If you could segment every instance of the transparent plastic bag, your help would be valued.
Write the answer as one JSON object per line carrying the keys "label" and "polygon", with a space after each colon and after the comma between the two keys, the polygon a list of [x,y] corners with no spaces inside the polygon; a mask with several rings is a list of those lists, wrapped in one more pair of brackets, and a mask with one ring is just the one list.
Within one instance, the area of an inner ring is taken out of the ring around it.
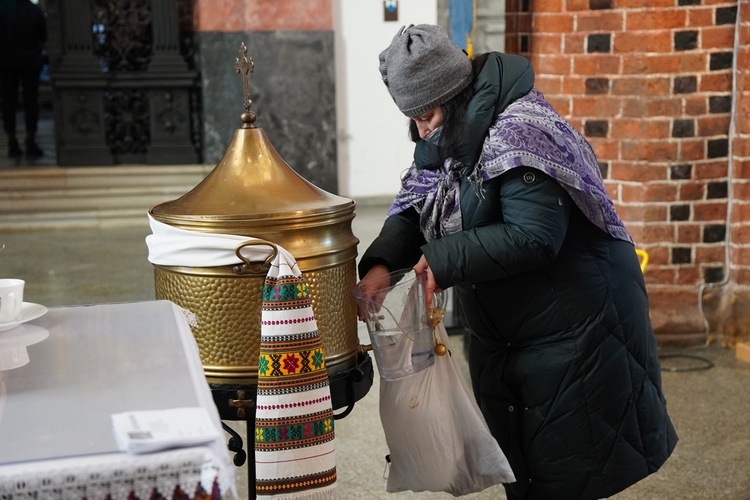
{"label": "transparent plastic bag", "polygon": [[390,286],[371,291],[366,280],[361,281],[354,292],[359,308],[363,312],[378,370],[381,379],[392,380],[415,373],[433,364],[434,360],[432,327],[428,322],[424,298],[424,274],[418,275],[411,268],[390,273],[384,279]]}
{"label": "transparent plastic bag", "polygon": [[[491,434],[460,368],[450,352],[448,335],[442,322],[444,295],[436,294],[429,310],[424,303],[424,281],[407,270],[391,273],[391,286],[370,294],[360,306],[368,320],[367,324],[371,339],[385,320],[415,339],[411,332],[420,332],[418,344],[423,344],[424,330],[428,329],[434,356],[430,356],[430,363],[407,372],[401,370],[398,377],[391,377],[394,367],[412,366],[406,361],[415,354],[411,347],[403,352],[399,362],[390,361],[387,371],[378,367],[380,375],[380,417],[390,454],[390,463],[386,488],[387,492],[412,491],[446,492],[459,496],[483,490],[491,486],[516,481],[506,457]],[[378,356],[379,345],[372,342],[377,364],[383,356]]]}

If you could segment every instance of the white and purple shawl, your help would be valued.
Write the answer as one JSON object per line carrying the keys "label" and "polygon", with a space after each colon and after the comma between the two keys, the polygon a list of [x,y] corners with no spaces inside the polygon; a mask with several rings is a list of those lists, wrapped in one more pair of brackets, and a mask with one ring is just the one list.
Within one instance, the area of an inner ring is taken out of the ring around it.
{"label": "white and purple shawl", "polygon": [[[598,227],[617,239],[633,242],[617,213],[612,200],[605,188],[594,150],[584,137],[559,115],[537,90],[532,89],[529,93],[511,103],[494,121],[484,142],[479,162],[469,175],[469,180],[479,187],[483,181],[494,178],[516,167],[525,166],[539,169],[556,180],[568,193],[585,216]],[[420,213],[420,226],[427,241],[463,230],[462,225],[459,194],[461,178],[466,174],[466,166],[451,158],[447,158],[442,167],[434,170],[419,169],[413,164],[402,180],[402,187],[388,212],[389,216],[400,213],[414,206]]]}

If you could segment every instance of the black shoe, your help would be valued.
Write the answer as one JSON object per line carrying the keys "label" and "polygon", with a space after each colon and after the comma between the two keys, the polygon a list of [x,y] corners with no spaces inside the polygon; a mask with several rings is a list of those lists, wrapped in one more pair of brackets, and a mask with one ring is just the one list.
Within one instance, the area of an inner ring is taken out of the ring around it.
{"label": "black shoe", "polygon": [[17,158],[22,156],[23,152],[20,147],[18,141],[14,138],[10,138],[8,141],[8,158]]}
{"label": "black shoe", "polygon": [[39,157],[43,156],[44,152],[39,148],[35,142],[26,142],[26,157]]}

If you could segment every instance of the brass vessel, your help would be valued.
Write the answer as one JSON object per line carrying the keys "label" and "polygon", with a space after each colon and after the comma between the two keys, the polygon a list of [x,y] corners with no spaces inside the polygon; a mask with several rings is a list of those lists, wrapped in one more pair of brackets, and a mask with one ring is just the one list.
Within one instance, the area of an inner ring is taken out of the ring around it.
{"label": "brass vessel", "polygon": [[[326,356],[329,375],[354,367],[360,352],[357,331],[356,305],[350,293],[356,283],[356,262],[358,240],[351,231],[351,222],[355,216],[355,204],[352,200],[331,194],[311,184],[287,165],[270,143],[263,129],[255,126],[255,115],[251,111],[246,73],[253,69],[244,56],[234,66],[245,75],[245,111],[241,116],[242,125],[235,133],[226,153],[205,179],[182,197],[153,207],[148,213],[158,221],[178,228],[201,232],[238,235],[265,240],[271,246],[280,245],[295,257],[311,291],[312,305]],[[200,324],[193,329],[208,382],[219,384],[256,384],[260,338],[261,294],[269,262],[248,262],[237,249],[237,256],[242,258],[243,264],[217,267],[200,267],[154,266],[156,297],[172,301],[196,314]]]}

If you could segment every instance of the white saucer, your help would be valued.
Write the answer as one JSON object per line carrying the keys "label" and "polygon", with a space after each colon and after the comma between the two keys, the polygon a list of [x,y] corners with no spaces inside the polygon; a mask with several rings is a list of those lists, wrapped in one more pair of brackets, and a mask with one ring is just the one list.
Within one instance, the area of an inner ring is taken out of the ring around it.
{"label": "white saucer", "polygon": [[11,330],[0,335],[0,371],[6,371],[21,367],[29,363],[30,359],[27,347],[43,341],[49,336],[49,330],[35,325],[25,324],[12,328]]}
{"label": "white saucer", "polygon": [[38,318],[44,315],[49,310],[45,306],[38,304],[27,302],[23,302],[22,306],[21,317],[15,321],[7,322],[0,322],[0,332],[12,329],[24,323]]}

